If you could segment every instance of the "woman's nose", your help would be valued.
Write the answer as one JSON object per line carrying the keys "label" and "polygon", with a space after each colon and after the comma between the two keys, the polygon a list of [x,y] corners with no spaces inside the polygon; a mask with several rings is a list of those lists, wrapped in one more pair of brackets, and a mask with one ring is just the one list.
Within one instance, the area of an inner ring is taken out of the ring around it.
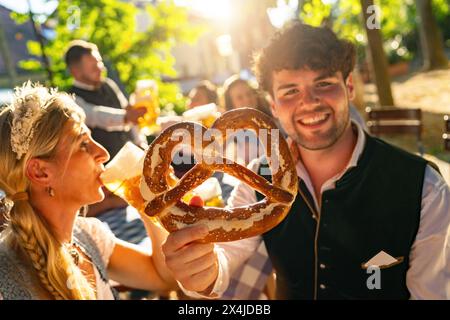
{"label": "woman's nose", "polygon": [[110,157],[110,155],[108,151],[101,145],[99,143],[95,142],[96,148],[96,157],[95,157],[98,162],[103,163],[109,161]]}

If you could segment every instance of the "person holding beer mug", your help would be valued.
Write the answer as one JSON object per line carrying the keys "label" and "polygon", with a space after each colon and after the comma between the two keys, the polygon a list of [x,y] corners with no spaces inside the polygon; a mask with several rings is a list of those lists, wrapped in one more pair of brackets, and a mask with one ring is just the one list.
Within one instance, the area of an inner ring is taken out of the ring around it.
{"label": "person holding beer mug", "polygon": [[70,72],[74,79],[72,87],[68,91],[74,94],[78,105],[82,108],[86,115],[86,124],[92,131],[93,138],[106,148],[112,157],[118,152],[127,141],[131,141],[140,146],[146,147],[146,139],[139,131],[137,125],[140,119],[148,110],[144,107],[136,108],[132,106],[118,86],[112,79],[103,76],[104,64],[101,56],[96,45],[82,40],[75,40],[70,43],[65,55],[66,64]]}

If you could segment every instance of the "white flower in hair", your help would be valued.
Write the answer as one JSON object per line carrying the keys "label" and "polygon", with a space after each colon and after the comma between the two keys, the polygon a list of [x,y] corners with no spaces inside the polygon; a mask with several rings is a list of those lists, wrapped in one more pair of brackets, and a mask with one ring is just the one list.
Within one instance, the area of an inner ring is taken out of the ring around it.
{"label": "white flower in hair", "polygon": [[37,122],[42,116],[48,105],[48,102],[52,97],[53,92],[49,92],[49,90],[39,84],[34,85],[29,81],[21,87],[16,87],[11,107],[13,114],[11,133],[11,144],[12,150],[16,153],[16,157],[19,161],[24,154],[28,153],[29,146],[34,134],[34,129]]}

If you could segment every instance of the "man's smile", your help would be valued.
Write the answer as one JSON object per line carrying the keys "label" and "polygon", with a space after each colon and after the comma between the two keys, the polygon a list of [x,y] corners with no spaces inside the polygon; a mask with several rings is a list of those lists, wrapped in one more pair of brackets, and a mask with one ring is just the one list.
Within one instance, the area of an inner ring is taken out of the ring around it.
{"label": "man's smile", "polygon": [[298,118],[296,122],[302,126],[310,129],[314,129],[319,127],[326,123],[327,121],[330,117],[330,113],[326,112],[322,112],[318,113],[314,113],[302,116]]}

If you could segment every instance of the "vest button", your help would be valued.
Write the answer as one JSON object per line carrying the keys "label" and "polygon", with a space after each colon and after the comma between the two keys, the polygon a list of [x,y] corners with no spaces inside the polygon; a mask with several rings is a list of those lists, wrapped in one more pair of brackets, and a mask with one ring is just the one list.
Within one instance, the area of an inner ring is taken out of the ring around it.
{"label": "vest button", "polygon": [[326,288],[327,287],[323,284],[319,284],[321,285],[319,286],[321,290],[325,290]]}
{"label": "vest button", "polygon": [[326,265],[324,264],[320,264],[320,269],[322,269],[322,270],[326,268]]}

